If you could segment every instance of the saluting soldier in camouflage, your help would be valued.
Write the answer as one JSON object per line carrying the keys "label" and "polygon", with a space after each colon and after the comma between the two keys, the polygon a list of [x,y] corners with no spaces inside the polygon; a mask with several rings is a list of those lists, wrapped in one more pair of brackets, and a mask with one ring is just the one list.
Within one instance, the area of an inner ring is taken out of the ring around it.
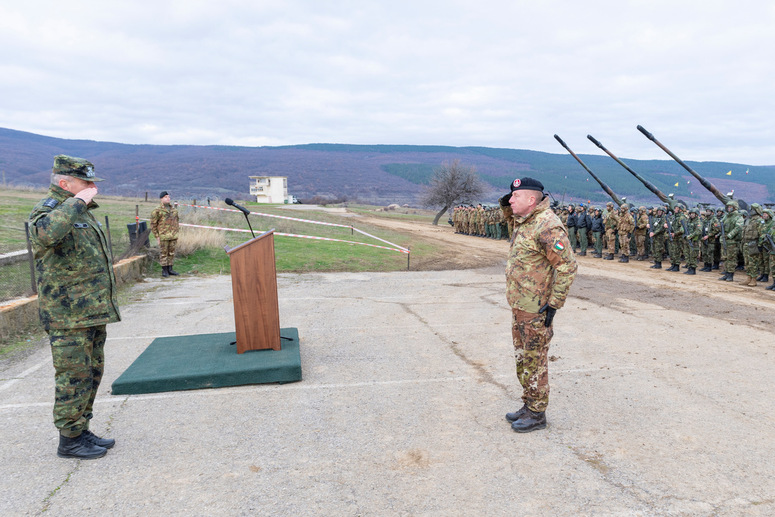
{"label": "saluting soldier in camouflage", "polygon": [[548,377],[548,351],[553,332],[552,323],[555,312],[563,306],[577,270],[577,265],[565,228],[549,206],[549,198],[544,195],[542,183],[532,178],[515,179],[511,186],[511,193],[500,199],[505,217],[515,219],[516,228],[512,240],[506,267],[507,298],[512,310],[512,333],[518,379],[523,389],[523,407],[515,412],[506,414],[506,418],[516,432],[527,432],[546,427],[545,413],[548,403],[549,390]]}
{"label": "saluting soldier in camouflage", "polygon": [[726,203],[726,212],[721,222],[723,227],[722,236],[722,250],[725,274],[718,280],[729,281],[733,281],[734,277],[734,273],[737,265],[737,256],[739,252],[740,245],[740,241],[742,237],[743,219],[739,211],[739,206],[737,200],[731,200]]}
{"label": "saluting soldier in camouflage", "polygon": [[50,188],[45,198],[35,205],[29,217],[30,236],[35,262],[40,321],[49,336],[55,373],[54,423],[60,434],[57,456],[89,459],[101,457],[115,444],[114,440],[101,438],[90,432],[89,427],[94,402],[104,369],[104,346],[106,339],[106,325],[120,320],[111,252],[100,225],[90,211],[99,207],[93,200],[98,191],[94,182],[103,181],[95,176],[93,164],[83,159],[58,154],[55,158]]}
{"label": "saluting soldier in camouflage", "polygon": [[753,202],[750,206],[750,214],[744,225],[742,232],[742,247],[747,278],[740,282],[744,286],[756,287],[756,279],[759,274],[761,263],[761,251],[759,248],[759,238],[761,233],[762,219],[762,210],[760,205]]}
{"label": "saluting soldier in camouflage", "polygon": [[170,195],[167,191],[160,192],[160,206],[153,210],[151,217],[151,230],[159,243],[160,249],[160,263],[162,267],[162,277],[166,277],[179,274],[172,269],[174,260],[175,250],[178,238],[179,228],[179,218],[177,209],[172,206]]}

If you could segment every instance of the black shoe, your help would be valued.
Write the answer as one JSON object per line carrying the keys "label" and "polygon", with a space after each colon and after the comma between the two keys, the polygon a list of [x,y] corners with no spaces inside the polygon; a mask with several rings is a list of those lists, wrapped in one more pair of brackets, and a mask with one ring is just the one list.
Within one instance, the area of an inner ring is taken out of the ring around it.
{"label": "black shoe", "polygon": [[694,267],[689,267],[684,273],[684,274],[691,275],[695,275],[696,273],[696,271]]}
{"label": "black shoe", "polygon": [[746,268],[742,265],[737,265],[739,266],[736,266],[735,270],[738,271],[742,271]]}
{"label": "black shoe", "polygon": [[628,263],[629,261],[629,256],[627,255],[622,255],[619,260],[619,262],[624,263]]}
{"label": "black shoe", "polygon": [[715,263],[713,264],[711,269],[714,270],[719,270],[720,266],[719,267],[719,263]]}
{"label": "black shoe", "polygon": [[678,264],[674,264],[671,268],[670,270],[674,272],[679,272],[680,270],[680,265]]}
{"label": "black shoe", "polygon": [[636,261],[643,261],[647,258],[643,255],[639,255],[636,257]]}
{"label": "black shoe", "polygon": [[93,459],[102,457],[107,453],[107,449],[96,445],[86,440],[83,433],[75,438],[66,437],[60,434],[60,440],[57,452],[57,456],[64,458]]}
{"label": "black shoe", "polygon": [[729,282],[732,282],[734,279],[734,273],[728,273],[728,277],[725,280]]}
{"label": "black shoe", "polygon": [[612,254],[607,254],[604,258],[604,260],[613,260],[613,258],[614,258]]}
{"label": "black shoe", "polygon": [[661,262],[656,262],[649,268],[656,269],[662,269],[662,266]]}
{"label": "black shoe", "polygon": [[764,288],[767,290],[771,290],[775,291],[775,282],[774,280],[773,284],[770,285]]}
{"label": "black shoe", "polygon": [[711,270],[711,265],[708,263],[704,263],[704,267],[699,271],[706,272],[710,272]]}
{"label": "black shoe", "polygon": [[527,405],[522,405],[524,406],[515,412],[506,414],[505,417],[508,422],[512,423],[520,418],[524,416],[524,415],[528,410]]}
{"label": "black shoe", "polygon": [[763,274],[756,278],[756,281],[767,282],[769,279],[768,274]]}
{"label": "black shoe", "polygon": [[91,432],[87,430],[83,431],[81,436],[85,439],[84,440],[92,444],[106,449],[110,449],[114,447],[115,443],[115,439],[106,439],[99,437]]}
{"label": "black shoe", "polygon": [[168,266],[167,267],[167,271],[169,275],[176,276],[180,274],[176,272],[172,269],[172,265]]}
{"label": "black shoe", "polygon": [[586,252],[580,252],[576,254],[579,256],[586,256]]}
{"label": "black shoe", "polygon": [[162,276],[164,277],[168,277],[169,275],[168,266],[162,266]]}
{"label": "black shoe", "polygon": [[725,272],[722,276],[717,279],[721,281],[726,281],[729,277],[730,273]]}
{"label": "black shoe", "polygon": [[545,428],[546,426],[546,421],[545,412],[534,412],[531,410],[527,409],[527,413],[521,418],[513,422],[511,426],[514,431],[522,433],[525,433]]}

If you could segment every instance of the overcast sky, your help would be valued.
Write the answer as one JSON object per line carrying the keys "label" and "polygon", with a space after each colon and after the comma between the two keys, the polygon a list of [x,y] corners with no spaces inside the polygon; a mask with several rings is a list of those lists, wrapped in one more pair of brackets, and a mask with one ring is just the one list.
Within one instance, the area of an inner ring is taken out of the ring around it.
{"label": "overcast sky", "polygon": [[603,154],[585,138],[590,133],[621,158],[669,158],[635,129],[640,123],[682,159],[775,165],[775,2],[763,0],[533,1],[382,0],[324,1],[213,0],[53,1],[28,0],[0,3],[0,126],[57,137],[141,144],[212,144],[253,146],[314,143],[401,144],[505,147],[565,153],[552,136],[557,132],[576,153]]}

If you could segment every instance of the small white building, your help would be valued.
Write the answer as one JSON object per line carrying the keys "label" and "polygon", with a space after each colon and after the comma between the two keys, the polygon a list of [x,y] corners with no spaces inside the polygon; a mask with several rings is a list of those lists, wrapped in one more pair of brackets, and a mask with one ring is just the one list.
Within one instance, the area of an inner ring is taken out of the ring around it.
{"label": "small white building", "polygon": [[278,204],[291,202],[289,199],[287,185],[287,177],[277,176],[249,176],[251,181],[250,186],[250,196],[256,196],[256,202],[261,203],[271,203]]}

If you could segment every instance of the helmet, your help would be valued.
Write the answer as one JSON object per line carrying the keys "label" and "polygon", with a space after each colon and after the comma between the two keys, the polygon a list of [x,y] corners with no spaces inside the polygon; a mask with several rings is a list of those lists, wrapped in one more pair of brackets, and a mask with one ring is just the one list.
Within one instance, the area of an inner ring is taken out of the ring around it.
{"label": "helmet", "polygon": [[620,207],[620,209],[625,210],[629,209],[629,205],[627,203],[623,203]]}
{"label": "helmet", "polygon": [[727,208],[728,207],[732,206],[735,210],[739,210],[739,204],[737,200],[730,200],[725,204]]}

